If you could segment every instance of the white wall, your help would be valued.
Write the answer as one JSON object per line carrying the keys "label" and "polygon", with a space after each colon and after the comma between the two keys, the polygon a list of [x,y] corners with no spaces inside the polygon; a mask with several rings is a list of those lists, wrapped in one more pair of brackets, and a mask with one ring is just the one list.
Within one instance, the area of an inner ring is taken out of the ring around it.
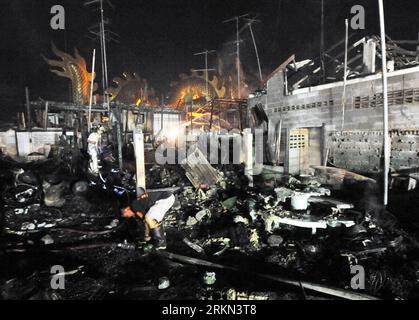
{"label": "white wall", "polygon": [[51,131],[23,132],[17,132],[16,134],[14,130],[10,130],[6,132],[0,132],[0,145],[2,149],[7,155],[12,156],[18,156],[24,157],[31,153],[36,152],[44,154],[45,152],[45,145],[53,145],[59,142],[59,136],[63,133],[60,131]]}
{"label": "white wall", "polygon": [[13,130],[9,130],[5,132],[0,132],[0,147],[3,152],[4,153],[11,156],[16,156],[17,154],[16,141],[15,131]]}

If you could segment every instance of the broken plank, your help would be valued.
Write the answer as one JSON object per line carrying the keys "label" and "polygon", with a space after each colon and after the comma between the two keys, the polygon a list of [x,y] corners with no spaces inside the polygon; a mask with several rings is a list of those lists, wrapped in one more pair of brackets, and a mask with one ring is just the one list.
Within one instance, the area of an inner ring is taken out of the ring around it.
{"label": "broken plank", "polygon": [[323,185],[327,185],[331,186],[336,189],[341,189],[345,183],[350,183],[367,182],[375,184],[376,182],[375,180],[340,168],[329,167],[319,166],[312,166],[315,172],[315,176],[319,182]]}
{"label": "broken plank", "polygon": [[186,172],[186,175],[195,188],[199,188],[203,183],[211,187],[216,185],[222,179],[221,175],[217,172],[207,160],[203,153],[202,153],[197,146],[194,151],[189,154],[187,158],[183,161],[182,166]]}
{"label": "broken plank", "polygon": [[[292,280],[286,278],[262,274],[257,273],[253,275],[266,279],[283,283],[294,286],[301,287],[324,294],[329,295],[340,298],[350,300],[379,300],[381,299],[365,294],[351,291],[318,284],[308,282]],[[238,272],[243,272],[243,270],[239,270],[239,268],[227,266],[222,265],[203,260],[180,255],[172,253],[165,251],[159,251],[158,254],[168,259],[180,261],[191,264],[201,266],[218,269],[228,270]]]}

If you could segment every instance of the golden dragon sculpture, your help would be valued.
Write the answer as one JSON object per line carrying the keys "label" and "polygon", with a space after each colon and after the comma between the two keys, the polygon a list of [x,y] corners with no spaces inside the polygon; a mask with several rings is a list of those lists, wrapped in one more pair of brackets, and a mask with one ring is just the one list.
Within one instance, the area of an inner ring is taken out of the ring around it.
{"label": "golden dragon sculpture", "polygon": [[[174,81],[171,83],[172,91],[172,95],[171,106],[178,107],[185,104],[185,98],[190,97],[199,104],[200,101],[210,100],[214,98],[225,99],[233,99],[237,98],[237,82],[235,74],[236,70],[232,68],[226,72],[223,61],[219,58],[217,71],[213,75],[208,77],[208,83],[204,72],[196,71],[191,70],[190,74],[179,74],[179,81]],[[248,87],[241,64],[240,65],[240,69],[242,76],[241,83],[242,89]],[[206,92],[207,85],[208,84],[208,92]]]}
{"label": "golden dragon sculpture", "polygon": [[[51,69],[52,72],[61,77],[70,79],[72,84],[73,102],[78,105],[84,105],[89,103],[90,96],[90,92],[92,77],[94,80],[96,76],[95,72],[93,75],[87,71],[87,65],[85,59],[81,56],[76,48],[74,50],[74,56],[61,51],[52,43],[52,50],[55,55],[61,59],[58,60],[49,59],[42,55],[43,58],[50,66],[59,69]],[[94,85],[94,91],[96,91],[98,87],[96,83]]]}
{"label": "golden dragon sculpture", "polygon": [[[60,60],[47,59],[45,56],[42,56],[49,66],[59,69],[50,69],[56,75],[70,79],[72,84],[73,99],[73,103],[80,105],[85,105],[89,103],[92,74],[87,71],[87,67],[85,59],[80,55],[78,50],[74,48],[74,57],[67,53],[60,51],[52,42],[52,51]],[[140,104],[151,107],[159,105],[159,100],[156,96],[154,89],[149,86],[146,79],[142,79],[135,73],[124,72],[121,77],[115,77],[113,80],[117,87],[110,87],[107,91],[110,96],[111,101],[131,105]],[[97,82],[94,85],[94,92],[98,87]],[[95,80],[96,73],[93,77]]]}

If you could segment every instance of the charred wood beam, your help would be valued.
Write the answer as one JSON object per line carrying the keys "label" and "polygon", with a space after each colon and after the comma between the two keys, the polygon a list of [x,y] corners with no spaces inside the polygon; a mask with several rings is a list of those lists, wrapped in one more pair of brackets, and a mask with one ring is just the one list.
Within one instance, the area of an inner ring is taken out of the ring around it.
{"label": "charred wood beam", "polygon": [[[340,46],[344,44],[345,42],[345,38],[343,39],[332,46],[323,54],[329,58],[334,56],[331,53]],[[355,34],[350,34],[349,37],[350,40],[354,35]],[[340,56],[341,56],[345,55],[341,53],[340,54],[336,56],[336,58]],[[314,59],[313,58],[313,63],[314,62],[320,59],[318,58]],[[342,62],[338,61],[340,62],[338,63],[344,63]],[[355,48],[355,46],[352,47]]]}
{"label": "charred wood beam", "polygon": [[[349,66],[351,64],[356,61],[360,59],[362,59],[363,55],[361,54],[359,54],[349,60],[348,62],[349,69],[353,69],[357,67],[358,66],[354,67]],[[340,66],[336,68],[336,73],[340,72],[343,68],[344,70],[344,66]]]}
{"label": "charred wood beam", "polygon": [[[345,38],[343,38],[343,39],[334,45],[330,47],[327,51],[324,52],[328,54],[329,54],[334,50],[345,43]],[[354,35],[353,33],[349,35],[349,39],[351,39]]]}
{"label": "charred wood beam", "polygon": [[419,45],[419,40],[394,40],[393,42],[396,44],[402,44],[415,45]]}
{"label": "charred wood beam", "polygon": [[[351,291],[313,283],[309,282],[292,280],[287,278],[256,273],[254,275],[265,279],[282,283],[290,285],[296,287],[314,291],[324,294],[340,298],[350,300],[379,300],[381,299],[365,294]],[[164,251],[157,253],[161,256],[171,260],[174,260],[194,265],[199,266],[210,268],[226,270],[243,273],[243,270],[237,267],[232,267],[210,262],[205,260],[184,256]]]}
{"label": "charred wood beam", "polygon": [[417,53],[419,52],[413,51],[406,50],[396,46],[389,44],[387,46],[390,53],[395,53],[409,56],[414,57],[415,57],[419,54]]}
{"label": "charred wood beam", "polygon": [[[330,54],[325,54],[326,57],[339,64],[344,64],[344,62],[338,59],[344,57],[345,53],[344,51],[334,56],[328,55]],[[355,46],[351,46],[348,50],[348,54],[352,52],[356,47]]]}
{"label": "charred wood beam", "polygon": [[334,57],[328,54],[325,54],[325,57],[339,65],[343,64],[344,63],[336,58],[338,57]]}
{"label": "charred wood beam", "polygon": [[269,81],[272,77],[280,71],[286,69],[288,65],[292,63],[293,61],[295,64],[295,55],[292,55],[284,62],[268,76],[264,81],[265,82]]}
{"label": "charred wood beam", "polygon": [[[406,50],[402,48],[401,48],[391,39],[387,36],[386,38],[388,39],[390,43],[387,43],[387,48],[388,54],[395,54],[406,55],[411,57],[415,57],[419,54],[417,53],[419,52]],[[381,46],[378,40],[378,45],[377,45],[380,51],[381,51]]]}
{"label": "charred wood beam", "polygon": [[[289,87],[293,87],[295,90],[295,86],[296,86],[300,85],[306,82],[307,80],[310,80],[313,73],[319,67],[313,66],[312,66],[298,70],[300,71],[288,78],[288,81]],[[310,82],[308,81],[308,85],[310,85]]]}
{"label": "charred wood beam", "polygon": [[[290,77],[288,79],[290,86],[294,87],[299,86],[307,82],[308,86],[310,83],[311,77],[315,75],[315,71],[318,69],[318,65],[314,63],[315,64],[309,64],[301,68],[297,73]],[[345,54],[341,53],[335,56],[330,55],[327,51],[324,56],[333,62],[337,63],[339,65],[336,70],[336,73],[340,72],[343,67],[343,63],[338,58]],[[348,61],[348,65],[359,59],[362,58],[362,54],[358,54],[353,58]],[[351,52],[357,47],[353,46],[347,52]]]}

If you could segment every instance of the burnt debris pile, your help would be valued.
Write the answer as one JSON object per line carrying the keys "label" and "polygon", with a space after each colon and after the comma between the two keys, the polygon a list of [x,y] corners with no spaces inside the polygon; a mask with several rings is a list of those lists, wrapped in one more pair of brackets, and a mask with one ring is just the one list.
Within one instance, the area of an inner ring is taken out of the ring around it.
{"label": "burnt debris pile", "polygon": [[[268,172],[255,176],[252,187],[242,165],[209,166],[154,166],[147,169],[147,183],[150,189],[170,189],[176,194],[176,201],[164,222],[168,243],[166,251],[151,250],[141,241],[143,229],[139,220],[121,218],[121,209],[135,198],[133,174],[112,169],[104,171],[97,180],[75,174],[65,162],[51,159],[22,164],[2,156],[0,170],[2,195],[0,257],[0,299],[214,299],[249,300],[288,299],[405,299],[418,297],[419,265],[418,244],[414,230],[405,229],[400,221],[376,203],[377,183],[372,179],[331,168],[315,168],[312,175],[294,177]],[[53,286],[60,283],[60,276],[65,278],[65,290]]]}

